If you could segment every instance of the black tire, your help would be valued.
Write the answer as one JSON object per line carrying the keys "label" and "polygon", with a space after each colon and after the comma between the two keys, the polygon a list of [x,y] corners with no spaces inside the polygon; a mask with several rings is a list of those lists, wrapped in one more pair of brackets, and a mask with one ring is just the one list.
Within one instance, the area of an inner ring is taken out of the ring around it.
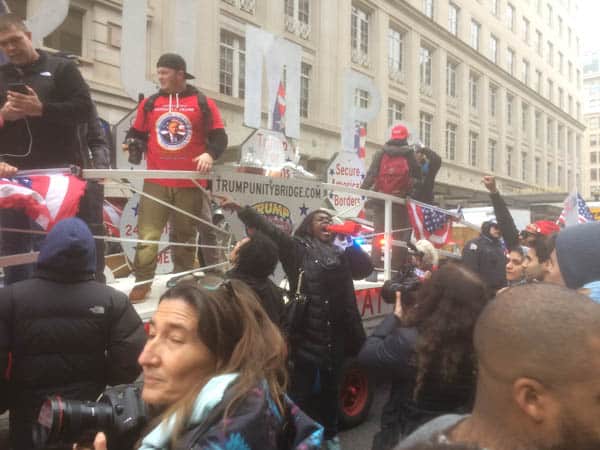
{"label": "black tire", "polygon": [[340,391],[338,401],[339,426],[341,430],[355,427],[365,421],[369,413],[374,396],[375,383],[368,371],[357,362],[355,358],[350,358],[345,361],[341,372],[339,384]]}

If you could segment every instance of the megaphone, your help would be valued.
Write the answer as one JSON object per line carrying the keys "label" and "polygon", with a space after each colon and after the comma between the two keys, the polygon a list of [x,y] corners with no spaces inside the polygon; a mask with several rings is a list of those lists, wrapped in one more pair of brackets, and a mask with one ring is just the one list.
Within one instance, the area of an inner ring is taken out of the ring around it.
{"label": "megaphone", "polygon": [[343,234],[348,235],[357,235],[361,229],[361,225],[355,222],[351,221],[346,221],[342,224],[331,224],[326,226],[326,230],[331,233]]}

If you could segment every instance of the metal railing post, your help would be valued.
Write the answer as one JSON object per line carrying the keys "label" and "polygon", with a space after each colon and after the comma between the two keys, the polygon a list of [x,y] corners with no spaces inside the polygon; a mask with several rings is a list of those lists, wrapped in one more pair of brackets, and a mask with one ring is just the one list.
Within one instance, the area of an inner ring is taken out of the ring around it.
{"label": "metal railing post", "polygon": [[388,280],[391,279],[391,266],[392,236],[391,232],[392,228],[392,203],[390,199],[385,199],[384,202],[385,207],[384,210],[384,276],[384,280]]}

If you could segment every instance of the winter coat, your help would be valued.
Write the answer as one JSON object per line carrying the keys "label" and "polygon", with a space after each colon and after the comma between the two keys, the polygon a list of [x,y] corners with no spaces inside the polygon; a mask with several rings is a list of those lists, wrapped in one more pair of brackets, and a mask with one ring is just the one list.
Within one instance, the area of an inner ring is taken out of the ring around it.
{"label": "winter coat", "polygon": [[467,242],[462,253],[462,261],[465,266],[472,271],[478,274],[487,286],[493,290],[499,290],[506,285],[506,274],[505,270],[506,262],[506,258],[504,250],[500,241],[491,237],[487,234],[483,232],[480,236]]}
{"label": "winter coat", "polygon": [[421,150],[427,158],[427,162],[420,167],[420,176],[414,189],[413,196],[415,200],[430,204],[434,202],[434,190],[435,178],[441,167],[442,161],[441,157],[434,151],[428,148],[422,148]]}
{"label": "winter coat", "polygon": [[[392,314],[383,319],[367,339],[358,356],[358,362],[380,375],[384,374],[393,381],[389,399],[382,411],[382,434],[392,434],[396,443],[400,436],[411,432],[423,423],[439,415],[451,412],[467,411],[471,407],[475,391],[474,359],[468,357],[460,366],[458,374],[452,382],[445,381],[439,368],[434,364],[427,376],[416,400],[413,396],[417,372],[416,349],[418,338],[418,332],[416,328],[403,327],[397,317]],[[391,436],[380,436],[380,440],[390,440]],[[389,447],[384,445],[380,448]]]}
{"label": "winter coat", "polygon": [[270,278],[260,278],[244,273],[237,268],[235,268],[225,273],[225,279],[236,279],[245,282],[256,293],[261,305],[273,323],[277,325],[281,331],[285,332],[287,328],[285,310],[285,306],[283,297],[284,291],[273,283]]}
{"label": "winter coat", "polygon": [[494,209],[494,213],[503,237],[505,243],[508,249],[513,249],[519,245],[519,233],[512,216],[505,202],[500,193],[496,192],[497,193],[490,193],[490,198]]}
{"label": "winter coat", "polygon": [[[10,63],[0,66],[0,107],[5,103],[8,83],[15,82],[23,82],[35,91],[43,105],[43,112],[41,117],[30,117],[26,120],[6,121],[0,130],[1,154],[7,152],[17,155],[26,155],[31,142],[31,154],[22,157],[6,156],[4,160],[22,170],[31,169],[65,167],[72,164],[82,166],[78,127],[88,120],[92,106],[89,89],[74,62],[65,58],[51,55],[41,50],[37,50],[40,56],[35,62],[26,66],[17,67]],[[29,137],[27,122],[33,137]]]}
{"label": "winter coat", "polygon": [[345,356],[354,356],[361,348],[365,335],[357,305],[352,280],[366,277],[373,270],[369,256],[356,246],[349,247],[343,252],[333,245],[322,243],[315,239],[292,237],[276,227],[249,206],[239,211],[239,217],[246,226],[257,229],[266,234],[278,244],[280,261],[288,278],[291,292],[295,292],[298,284],[300,270],[304,271],[300,290],[308,297],[308,304],[302,326],[290,336],[292,360],[311,363],[324,367],[336,368],[340,367]]}
{"label": "winter coat", "polygon": [[[137,360],[146,340],[143,324],[125,294],[93,280],[96,263],[94,241],[85,224],[80,219],[68,219],[68,226],[64,226],[65,221],[58,223],[46,238],[41,248],[37,272],[33,278],[0,289],[0,374],[10,373],[8,379],[0,379],[0,412],[10,408],[10,427],[12,448],[23,450],[31,449],[31,423],[36,421],[38,409],[47,396],[58,395],[65,399],[95,400],[107,385],[125,384],[134,381],[141,372]],[[12,367],[8,368],[9,353],[12,357]]]}
{"label": "winter coat", "polygon": [[202,449],[221,450],[237,449],[244,450],[286,450],[290,449],[317,450],[321,448],[323,433],[323,428],[309,417],[292,402],[289,398],[285,397],[285,413],[283,417],[264,385],[252,390],[225,420],[223,416],[224,410],[227,404],[228,391],[226,391],[223,400],[210,412],[205,420],[189,429],[184,434],[178,441],[175,450],[198,450]]}

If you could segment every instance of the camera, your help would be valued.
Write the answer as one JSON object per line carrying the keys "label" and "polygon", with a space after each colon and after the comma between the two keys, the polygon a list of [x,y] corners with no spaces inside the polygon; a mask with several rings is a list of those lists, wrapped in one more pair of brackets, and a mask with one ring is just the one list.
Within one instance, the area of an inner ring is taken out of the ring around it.
{"label": "camera", "polygon": [[416,268],[411,265],[407,265],[404,269],[396,275],[393,279],[385,281],[381,289],[381,296],[384,301],[389,304],[394,304],[396,300],[396,292],[399,292],[403,295],[416,291],[421,284],[421,280],[416,272]]}
{"label": "camera", "polygon": [[143,154],[145,153],[147,148],[146,144],[143,140],[136,138],[130,137],[125,140],[125,146],[126,144],[129,152],[128,161],[130,164],[139,165],[141,162]]}
{"label": "camera", "polygon": [[109,388],[102,393],[96,402],[87,401],[67,400],[63,399],[59,396],[48,397],[42,406],[38,417],[38,421],[33,428],[33,441],[36,448],[44,448],[59,444],[66,445],[93,439],[97,432],[102,431],[106,433],[109,449],[132,448],[148,419],[148,410],[141,398],[142,383],[138,384],[113,386]]}

